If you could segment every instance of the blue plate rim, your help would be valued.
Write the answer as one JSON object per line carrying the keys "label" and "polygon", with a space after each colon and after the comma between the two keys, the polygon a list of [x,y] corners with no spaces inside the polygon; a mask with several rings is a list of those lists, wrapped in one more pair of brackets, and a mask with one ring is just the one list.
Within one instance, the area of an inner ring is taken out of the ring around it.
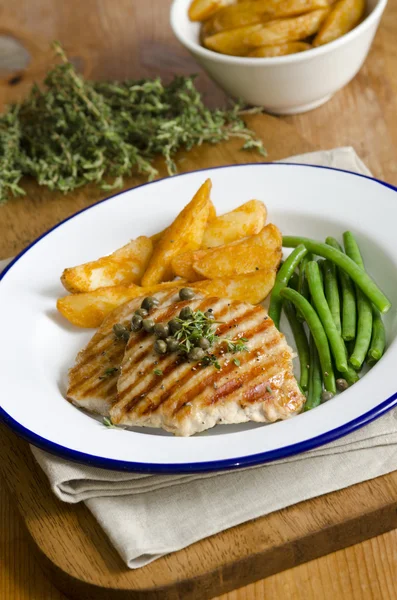
{"label": "blue plate rim", "polygon": [[[175,474],[229,470],[258,465],[303,453],[336,440],[360,428],[378,418],[393,408],[397,403],[397,391],[394,394],[366,413],[332,430],[304,441],[261,453],[228,459],[191,463],[137,463],[130,461],[124,461],[92,455],[74,450],[50,441],[35,433],[22,425],[14,419],[0,406],[0,420],[8,426],[18,435],[38,448],[71,461],[111,470],[120,471],[132,471],[150,474]],[[257,167],[282,166],[315,168],[341,172],[373,181],[397,192],[397,187],[378,179],[367,175],[333,167],[300,163],[268,162],[270,163],[246,163],[235,165],[227,165],[205,168],[176,175],[173,177],[181,177],[199,172],[249,166]],[[21,257],[42,239],[59,227],[80,214],[129,191],[160,182],[169,177],[165,177],[151,182],[147,182],[121,191],[84,208],[61,221],[38,237],[15,257],[5,268],[0,275],[0,282]]]}

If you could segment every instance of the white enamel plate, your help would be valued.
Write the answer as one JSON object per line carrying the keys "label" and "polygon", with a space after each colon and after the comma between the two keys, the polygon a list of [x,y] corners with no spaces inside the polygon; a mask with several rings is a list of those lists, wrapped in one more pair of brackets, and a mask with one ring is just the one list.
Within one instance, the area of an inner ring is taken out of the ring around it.
{"label": "white enamel plate", "polygon": [[[397,288],[396,283],[397,249],[395,225],[397,221],[397,189],[376,180],[343,171],[293,164],[252,164],[211,169],[169,178],[118,194],[68,219],[40,238],[18,257],[2,275],[0,286],[1,375],[0,417],[20,435],[36,446],[69,459],[106,468],[169,473],[203,471],[252,465],[299,453],[339,438],[377,418],[397,404],[397,385],[394,372],[397,359]],[[311,411],[272,425],[247,424],[232,426],[219,425],[210,431],[190,438],[178,438],[159,430],[147,429],[124,430],[106,428],[100,421],[72,406],[65,398],[67,372],[77,353],[92,336],[93,330],[80,330],[67,322],[55,311],[56,298],[64,294],[59,277],[65,267],[88,261],[109,253],[138,235],[155,233],[169,224],[208,176],[213,182],[212,197],[219,215],[252,198],[264,200],[269,212],[268,221],[274,222],[285,235],[300,235],[322,240],[329,235],[341,238],[342,232],[349,229],[356,233],[368,270],[394,305],[384,319],[387,332],[387,349],[383,358],[356,384],[339,396]]]}

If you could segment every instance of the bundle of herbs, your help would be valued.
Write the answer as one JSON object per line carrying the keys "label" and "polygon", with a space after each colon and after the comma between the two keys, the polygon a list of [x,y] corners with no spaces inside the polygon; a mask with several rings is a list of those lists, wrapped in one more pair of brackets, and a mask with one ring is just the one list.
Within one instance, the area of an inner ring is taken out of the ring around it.
{"label": "bundle of herbs", "polygon": [[25,194],[19,183],[23,176],[31,176],[41,185],[67,193],[90,182],[97,183],[104,191],[123,186],[123,177],[138,171],[152,180],[158,173],[151,162],[156,155],[163,155],[170,176],[177,171],[173,156],[178,149],[189,149],[204,142],[214,144],[232,137],[244,139],[243,149],[255,149],[265,155],[262,143],[244,123],[242,115],[259,109],[244,111],[238,103],[228,110],[210,110],[204,105],[191,77],[177,77],[167,86],[160,79],[117,82],[88,82],[78,75],[59,44],[54,44],[54,48],[61,61],[47,75],[44,88],[34,85],[27,99],[11,106],[0,118],[0,203],[6,201],[10,195]]}

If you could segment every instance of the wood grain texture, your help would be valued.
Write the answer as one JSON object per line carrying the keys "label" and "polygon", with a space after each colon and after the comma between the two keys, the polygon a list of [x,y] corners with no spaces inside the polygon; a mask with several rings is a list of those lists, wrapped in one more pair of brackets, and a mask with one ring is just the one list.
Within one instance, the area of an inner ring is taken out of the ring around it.
{"label": "wood grain texture", "polygon": [[[80,70],[98,79],[105,79],[162,75],[167,81],[174,75],[201,71],[174,39],[168,25],[169,1],[161,0],[91,0],[56,3],[51,0],[0,0],[0,35],[12,36],[21,43],[16,56],[11,51],[12,68],[7,68],[7,60],[0,61],[0,105],[22,98],[34,79],[41,79],[52,59],[47,44],[55,38],[62,42]],[[216,571],[203,591],[190,597],[204,598],[252,580],[292,566],[310,558],[365,538],[392,527],[396,520],[397,477],[393,474],[275,514],[204,541],[204,552],[197,550],[197,545],[160,561],[164,579],[172,573],[181,578],[197,574],[209,564]],[[15,509],[19,508],[29,529],[50,554],[54,552],[64,561],[78,551],[82,561],[81,570],[88,569],[84,549],[93,544],[96,551],[95,565],[123,581],[129,575],[88,512],[82,507],[69,508],[47,493],[47,483],[39,470],[35,469],[26,445],[8,434],[2,431],[1,468],[13,493],[12,501],[0,483],[0,597],[9,600],[41,599],[56,600],[64,598],[42,574]],[[397,185],[397,128],[395,124],[397,109],[397,0],[390,1],[368,60],[355,80],[325,105],[313,112],[280,120],[255,118],[254,125],[265,141],[271,160],[316,147],[327,148],[352,144],[377,176]],[[394,600],[397,596],[397,535],[396,531],[269,577],[262,581],[222,596],[222,600],[296,599],[361,598]],[[49,226],[101,197],[95,190],[86,189],[83,194],[53,198],[30,184],[27,198],[13,201],[0,209],[0,258],[15,254]],[[236,155],[234,142],[223,150],[194,151],[180,167],[184,170],[226,162],[244,161],[243,154]],[[198,84],[211,106],[224,103],[224,94],[205,76],[200,74]],[[62,554],[63,532],[78,531],[78,539]],[[296,536],[286,550],[282,550],[280,539],[286,529]],[[227,557],[241,561],[235,568],[218,570]],[[254,547],[259,553],[249,568],[245,561]],[[155,581],[156,561],[146,575],[148,583]],[[79,597],[80,591],[68,587],[68,597]],[[26,70],[22,70],[26,56],[23,47],[29,52],[30,62]],[[32,487],[30,496],[23,495],[27,480]],[[278,550],[263,558],[266,547]],[[339,528],[330,528],[334,518],[341,524]],[[40,562],[49,569],[50,565],[42,554]],[[62,586],[68,585],[53,568]],[[7,41],[8,53],[13,46]],[[296,129],[284,127],[287,122]],[[363,512],[370,516],[362,520]],[[48,535],[48,523],[53,531]]]}

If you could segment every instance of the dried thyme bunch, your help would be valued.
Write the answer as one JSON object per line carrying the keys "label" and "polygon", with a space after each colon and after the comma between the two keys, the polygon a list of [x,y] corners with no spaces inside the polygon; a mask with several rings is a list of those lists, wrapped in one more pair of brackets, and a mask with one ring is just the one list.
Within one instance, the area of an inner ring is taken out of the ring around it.
{"label": "dried thyme bunch", "polygon": [[172,157],[179,148],[189,149],[204,142],[216,143],[236,136],[244,140],[243,149],[255,149],[265,155],[262,144],[246,126],[240,115],[257,110],[243,111],[238,103],[229,110],[210,110],[204,106],[200,95],[194,86],[193,77],[177,77],[168,85],[164,85],[160,79],[117,82],[89,82],[78,75],[58,43],[53,46],[61,59],[61,63],[53,68],[47,75],[44,88],[34,85],[27,99],[20,104],[11,106],[6,114],[0,116],[0,202],[6,201],[10,193],[17,195],[25,193],[18,184],[23,175],[33,176],[39,184],[54,190],[69,192],[89,182],[95,182],[103,189],[107,190],[123,186],[123,176],[136,172],[142,173],[152,180],[158,173],[151,163],[155,155],[163,155],[170,175],[177,171]]}

